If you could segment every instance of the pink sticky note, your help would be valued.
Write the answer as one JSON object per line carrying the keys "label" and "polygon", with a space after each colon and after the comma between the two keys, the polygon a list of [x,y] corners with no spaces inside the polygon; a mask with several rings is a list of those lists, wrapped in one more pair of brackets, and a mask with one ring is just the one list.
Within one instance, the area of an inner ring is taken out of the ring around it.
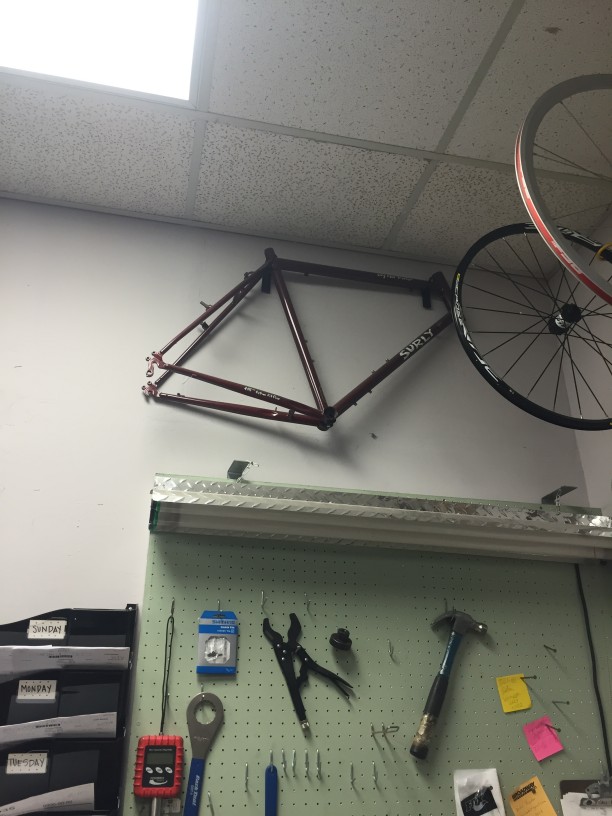
{"label": "pink sticky note", "polygon": [[536,759],[540,761],[550,756],[563,750],[563,746],[559,738],[557,733],[552,726],[552,722],[547,715],[537,720],[527,723],[523,728],[524,733],[528,743]]}

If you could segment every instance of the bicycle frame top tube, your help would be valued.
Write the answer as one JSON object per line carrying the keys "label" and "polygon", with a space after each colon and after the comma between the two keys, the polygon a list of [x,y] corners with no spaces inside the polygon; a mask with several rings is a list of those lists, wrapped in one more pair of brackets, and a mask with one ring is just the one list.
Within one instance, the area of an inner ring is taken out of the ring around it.
{"label": "bicycle frame top tube", "polygon": [[[253,272],[246,273],[242,281],[202,313],[158,352],[147,358],[149,364],[147,375],[152,377],[156,366],[163,373],[153,382],[148,382],[142,389],[146,396],[174,403],[233,413],[239,415],[306,425],[315,425],[322,430],[330,429],[336,419],[426,345],[452,322],[450,289],[442,273],[437,271],[428,281],[381,273],[376,273],[282,258],[278,258],[272,249],[266,249],[266,262]],[[429,309],[431,295],[441,299],[447,311],[427,329],[418,335],[333,405],[329,404],[325,396],[314,361],[310,354],[300,321],[288,291],[285,278],[286,272],[335,279],[348,283],[367,284],[421,295],[424,307]],[[315,402],[315,407],[255,387],[185,368],[183,364],[195,351],[206,343],[219,327],[254,288],[261,280],[263,293],[269,293],[273,283],[279,297],[294,343]],[[173,374],[178,374],[273,405],[272,409],[238,403],[223,402],[160,391],[160,386]],[[197,328],[204,329],[172,363],[165,361],[164,355]]]}

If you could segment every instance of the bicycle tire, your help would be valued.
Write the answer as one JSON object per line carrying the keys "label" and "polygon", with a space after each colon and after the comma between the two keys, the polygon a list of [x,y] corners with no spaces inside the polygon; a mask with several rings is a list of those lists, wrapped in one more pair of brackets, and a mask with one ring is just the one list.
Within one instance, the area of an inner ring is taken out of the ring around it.
{"label": "bicycle tire", "polygon": [[[471,329],[474,322],[482,318],[477,315],[474,319],[467,314],[469,310],[498,312],[502,309],[486,309],[481,306],[470,305],[470,299],[476,296],[467,293],[469,288],[478,289],[473,282],[469,284],[468,279],[472,268],[474,281],[483,274],[483,268],[474,264],[476,257],[493,245],[500,241],[509,246],[507,239],[516,236],[527,236],[527,242],[532,244],[529,235],[539,241],[538,232],[532,223],[520,223],[499,228],[486,234],[471,246],[459,264],[454,276],[452,288],[452,310],[453,320],[461,343],[470,360],[480,374],[499,394],[521,409],[538,418],[556,425],[577,430],[608,430],[612,428],[612,410],[602,409],[602,417],[592,418],[572,415],[556,409],[557,393],[552,407],[540,404],[516,389],[516,385],[511,385],[495,370],[494,361],[486,359],[486,352],[479,350],[477,334],[508,334],[504,331],[482,332]],[[532,347],[539,337],[558,337],[564,331],[551,321],[557,320],[563,298],[551,298],[546,292],[546,287],[541,284],[543,290],[551,302],[550,312],[541,312],[538,307],[530,316],[522,301],[518,304],[524,311],[507,311],[522,320],[537,318],[534,326],[540,324],[542,329],[528,333],[537,336],[528,342]],[[600,248],[600,244],[562,227],[565,238],[594,254]],[[576,338],[582,340],[587,347],[591,348],[591,340],[578,333],[580,321],[576,320],[569,329],[565,329],[568,347],[573,331]],[[612,396],[612,358],[606,347],[603,358],[609,381],[607,406]],[[591,308],[592,315],[612,319],[612,309],[605,313]],[[491,292],[493,299],[513,300],[497,293]],[[571,371],[576,385],[575,366],[570,352]],[[550,258],[552,263],[557,263],[548,252],[542,245],[542,254]],[[492,273],[497,277],[496,284],[503,279],[495,268]],[[559,365],[559,373],[564,359],[562,349]],[[579,284],[570,278],[575,288],[581,288]],[[523,335],[526,331],[520,330],[515,337]],[[529,292],[537,292],[535,283]],[[549,292],[554,296],[553,288],[548,284]],[[558,341],[563,348],[566,339]],[[557,389],[559,386],[560,373],[557,376]],[[610,254],[606,251],[606,259],[610,261]],[[501,319],[496,315],[490,319],[497,320]],[[586,317],[583,313],[581,320],[586,322]],[[596,297],[592,294],[590,302]],[[590,311],[583,305],[584,311]],[[556,347],[552,339],[552,348]],[[557,295],[561,290],[560,283]],[[604,343],[611,348],[612,344]],[[528,298],[534,298],[532,293]]]}
{"label": "bicycle tire", "polygon": [[515,148],[515,169],[519,191],[528,212],[543,239],[558,259],[573,275],[607,303],[612,304],[612,282],[597,273],[599,266],[585,267],[557,226],[555,220],[549,212],[539,187],[534,162],[534,152],[538,131],[545,117],[558,105],[562,105],[567,99],[578,94],[592,91],[612,89],[612,74],[595,74],[578,77],[559,83],[540,96],[529,111],[518,133]]}

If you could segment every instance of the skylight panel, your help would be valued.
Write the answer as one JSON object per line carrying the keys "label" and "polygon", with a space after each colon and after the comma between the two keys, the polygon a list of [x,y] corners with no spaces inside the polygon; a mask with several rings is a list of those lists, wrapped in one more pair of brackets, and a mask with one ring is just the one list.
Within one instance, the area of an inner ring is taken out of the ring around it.
{"label": "skylight panel", "polygon": [[45,76],[79,81],[184,100],[189,99],[198,5],[198,0],[86,0],[0,0],[0,66],[5,69],[37,73]]}

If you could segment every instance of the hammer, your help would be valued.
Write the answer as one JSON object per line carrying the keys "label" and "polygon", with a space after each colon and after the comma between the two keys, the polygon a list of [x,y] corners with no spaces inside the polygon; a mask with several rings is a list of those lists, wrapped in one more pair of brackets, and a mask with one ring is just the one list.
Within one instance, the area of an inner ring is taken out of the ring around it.
{"label": "hammer", "polygon": [[430,740],[445,698],[452,666],[464,634],[471,631],[484,635],[487,631],[487,626],[474,620],[471,616],[466,613],[454,609],[447,611],[436,618],[432,626],[434,630],[443,622],[448,621],[451,625],[451,631],[439,672],[435,677],[429,693],[418,729],[410,748],[410,753],[416,758],[425,759],[428,753]]}

